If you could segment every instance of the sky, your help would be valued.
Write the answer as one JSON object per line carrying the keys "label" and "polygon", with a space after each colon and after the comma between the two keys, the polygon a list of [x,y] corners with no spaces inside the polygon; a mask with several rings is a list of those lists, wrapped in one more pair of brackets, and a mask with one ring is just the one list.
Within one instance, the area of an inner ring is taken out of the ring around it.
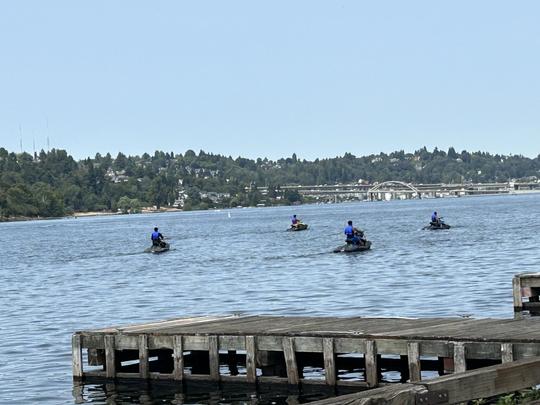
{"label": "sky", "polygon": [[536,157],[540,152],[540,2],[533,0],[510,1],[489,0],[421,1],[381,0],[215,1],[59,0],[0,0],[0,146],[13,151],[38,149],[62,148],[78,158],[107,153],[139,154],[161,150],[181,153],[189,149],[234,156],[280,158],[295,154],[304,159],[339,156],[348,151],[358,156],[404,149],[408,153],[424,146],[520,155]]}

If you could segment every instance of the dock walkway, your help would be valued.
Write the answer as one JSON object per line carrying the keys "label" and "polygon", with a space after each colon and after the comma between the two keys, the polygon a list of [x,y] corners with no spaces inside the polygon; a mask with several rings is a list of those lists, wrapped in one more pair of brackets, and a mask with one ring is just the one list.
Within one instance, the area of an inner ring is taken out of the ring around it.
{"label": "dock walkway", "polygon": [[440,375],[488,366],[540,355],[540,318],[507,319],[430,318],[416,319],[409,318],[244,316],[231,316],[182,318],[158,322],[77,332],[73,336],[73,376],[78,379],[89,377],[156,379],[262,382],[297,384],[323,384],[334,386],[376,387],[399,378],[398,382],[414,382]]}

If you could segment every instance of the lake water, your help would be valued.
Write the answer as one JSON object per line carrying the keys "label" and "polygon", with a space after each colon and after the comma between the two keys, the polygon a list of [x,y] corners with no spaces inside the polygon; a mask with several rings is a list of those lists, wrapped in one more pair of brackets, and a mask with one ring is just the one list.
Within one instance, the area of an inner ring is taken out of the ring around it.
{"label": "lake water", "polygon": [[[194,315],[242,313],[248,314],[362,316],[415,316],[420,317],[470,315],[478,317],[509,317],[513,316],[511,280],[515,272],[540,271],[540,195],[505,196],[342,204],[85,218],[0,224],[0,403],[27,404],[71,404],[82,400],[98,404],[129,403],[255,403],[259,394],[262,398],[259,403],[287,403],[287,393],[258,394],[249,390],[212,392],[208,390],[182,392],[173,387],[145,389],[138,386],[94,384],[74,389],[71,374],[71,334],[76,330]],[[343,228],[349,218],[364,230],[373,244],[370,252],[349,255],[329,253],[343,242]],[[142,253],[149,244],[149,234],[156,224],[169,239],[173,249],[161,256]],[[434,208],[454,227],[448,231],[422,231]],[[305,232],[285,232],[293,212],[311,226]],[[299,398],[300,402],[318,398],[318,394],[307,393]]]}

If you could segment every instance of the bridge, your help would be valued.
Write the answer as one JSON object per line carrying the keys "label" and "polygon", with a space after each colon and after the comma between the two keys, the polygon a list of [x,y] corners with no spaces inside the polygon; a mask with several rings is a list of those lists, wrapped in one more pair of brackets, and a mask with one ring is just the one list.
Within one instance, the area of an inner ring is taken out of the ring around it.
{"label": "bridge", "polygon": [[[377,200],[431,198],[444,197],[457,197],[473,195],[505,194],[531,192],[540,192],[540,183],[530,182],[471,183],[455,184],[434,183],[430,184],[414,184],[396,180],[371,184],[357,183],[325,185],[293,185],[281,186],[281,190],[297,190],[304,198],[324,202],[333,202],[363,200],[375,201]],[[257,188],[264,194],[268,191],[266,187]]]}

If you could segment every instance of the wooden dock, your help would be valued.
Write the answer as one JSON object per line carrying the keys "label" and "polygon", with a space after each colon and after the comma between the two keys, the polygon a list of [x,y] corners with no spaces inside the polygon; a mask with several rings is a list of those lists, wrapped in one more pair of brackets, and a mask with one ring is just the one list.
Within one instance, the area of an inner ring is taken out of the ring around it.
{"label": "wooden dock", "polygon": [[190,379],[217,381],[281,382],[293,385],[304,384],[349,385],[361,387],[375,387],[385,382],[384,373],[390,371],[400,372],[400,381],[421,381],[425,372],[441,375],[540,355],[540,318],[503,319],[432,318],[424,319],[355,317],[351,318],[321,317],[230,316],[184,318],[145,324],[77,332],[73,336],[73,374],[75,378],[94,377],[118,378],[165,379],[177,380]]}
{"label": "wooden dock", "polygon": [[78,380],[94,378],[185,381],[238,382],[253,384],[280,383],[298,387],[317,384],[333,387],[347,386],[355,389],[378,388],[366,392],[320,401],[320,405],[339,404],[423,404],[450,404],[499,394],[540,384],[540,317],[533,316],[540,313],[540,273],[517,274],[513,281],[515,318],[511,319],[430,318],[422,319],[402,318],[273,316],[251,315],[209,316],[173,319],[165,321],[76,332],[72,337],[73,377]]}

